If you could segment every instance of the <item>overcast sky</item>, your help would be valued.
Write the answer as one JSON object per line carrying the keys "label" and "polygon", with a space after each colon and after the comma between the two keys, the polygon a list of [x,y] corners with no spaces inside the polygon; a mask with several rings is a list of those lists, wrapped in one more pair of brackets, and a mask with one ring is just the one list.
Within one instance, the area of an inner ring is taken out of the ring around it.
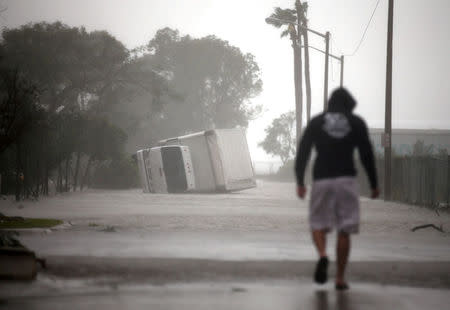
{"label": "overcast sky", "polygon": [[[181,33],[199,37],[213,34],[254,55],[262,71],[263,93],[253,101],[264,106],[264,115],[251,123],[247,134],[253,160],[266,160],[268,156],[256,146],[264,137],[264,128],[269,125],[272,119],[294,108],[293,65],[292,49],[288,39],[279,37],[280,31],[266,24],[264,20],[277,5],[284,8],[293,7],[294,0],[91,0],[2,0],[7,9],[0,20],[1,26],[14,27],[31,22],[59,20],[71,26],[84,26],[89,30],[107,30],[130,48],[147,43],[159,29],[167,26],[178,29]],[[450,55],[450,0],[396,0],[394,14],[393,120],[393,128],[433,128],[450,129]],[[387,0],[381,0],[364,41],[355,56],[345,58],[344,84],[354,95],[358,102],[356,113],[366,118],[370,127],[384,127],[385,74],[386,62]],[[352,54],[360,39],[378,0],[309,0],[309,27],[322,32],[330,31],[333,38],[332,49],[333,54]],[[311,51],[311,68],[313,101],[312,114],[319,113],[323,105],[323,82],[324,60],[322,54]],[[330,68],[330,91],[339,84],[339,63],[333,61]],[[311,35],[310,40],[313,46],[323,48],[324,41]]]}

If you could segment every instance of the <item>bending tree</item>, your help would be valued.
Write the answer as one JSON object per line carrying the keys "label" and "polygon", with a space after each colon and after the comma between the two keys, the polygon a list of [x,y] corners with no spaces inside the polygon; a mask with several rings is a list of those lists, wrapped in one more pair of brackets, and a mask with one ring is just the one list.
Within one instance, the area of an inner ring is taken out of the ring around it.
{"label": "bending tree", "polygon": [[155,37],[148,43],[149,54],[146,59],[147,63],[157,69],[160,75],[167,77],[170,86],[179,96],[179,100],[168,99],[168,104],[163,106],[160,112],[154,116],[155,129],[164,136],[176,135],[194,131],[215,128],[232,128],[238,126],[246,127],[249,120],[253,119],[259,115],[260,107],[252,104],[250,99],[261,93],[262,85],[259,68],[252,54],[243,54],[240,49],[214,36],[209,36],[197,39],[188,36],[180,37],[179,32],[169,28],[165,28],[158,31]]}
{"label": "bending tree", "polygon": [[[84,146],[84,136],[94,136],[96,129],[85,125],[87,121],[100,121],[107,118],[113,121],[115,126],[128,123],[116,121],[128,117],[127,114],[114,113],[114,107],[123,106],[123,110],[131,110],[130,104],[138,97],[148,105],[153,105],[156,100],[151,99],[164,96],[168,89],[166,79],[150,68],[139,66],[136,59],[124,45],[108,33],[104,31],[87,32],[83,27],[70,27],[59,22],[53,23],[44,23],[29,24],[13,29],[3,29],[0,45],[0,72],[18,72],[19,79],[11,79],[3,73],[0,82],[0,126],[5,129],[0,131],[0,150],[6,149],[0,161],[4,162],[8,159],[9,165],[0,165],[0,170],[9,176],[18,175],[19,170],[26,170],[25,185],[30,184],[29,188],[43,188],[41,192],[47,192],[47,181],[52,171],[58,170],[58,190],[68,190],[70,175],[75,188],[81,178],[82,158],[89,162],[88,157],[100,157],[87,152],[91,149]],[[39,100],[32,98],[34,106],[39,108],[39,115],[30,117],[18,107],[24,102],[26,87],[12,87],[24,85],[23,80],[41,90]],[[31,129],[20,141],[14,138],[24,123]],[[17,155],[23,167],[13,169],[13,159]],[[106,143],[111,143],[107,138]]]}
{"label": "bending tree", "polygon": [[[294,76],[295,98],[295,104],[296,108],[295,112],[296,120],[296,141],[298,142],[301,136],[303,103],[302,74],[302,66],[301,43],[301,36],[299,35],[300,31],[296,31],[294,24],[297,22],[297,10],[289,9],[283,9],[276,7],[273,13],[266,20],[267,23],[272,25],[277,28],[285,27],[281,34],[281,37],[286,37],[289,33],[292,44],[294,55]],[[293,22],[286,27],[286,23],[279,21],[280,20]]]}

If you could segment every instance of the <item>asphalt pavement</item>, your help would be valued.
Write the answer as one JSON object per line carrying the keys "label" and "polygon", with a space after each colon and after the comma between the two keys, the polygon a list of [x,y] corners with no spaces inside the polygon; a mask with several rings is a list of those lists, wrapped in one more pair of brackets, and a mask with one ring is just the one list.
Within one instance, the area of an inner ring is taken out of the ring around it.
{"label": "asphalt pavement", "polygon": [[330,285],[320,287],[303,282],[278,282],[257,283],[239,282],[200,282],[185,284],[177,284],[154,286],[136,285],[104,287],[88,287],[82,283],[65,283],[65,290],[57,290],[43,296],[37,290],[34,295],[14,297],[0,300],[0,309],[20,310],[37,309],[95,309],[99,310],[126,309],[188,309],[256,309],[260,310],[269,309],[281,309],[285,310],[296,309],[327,310],[335,309],[364,310],[394,309],[399,310],[446,309],[450,301],[449,290],[385,286],[359,283],[346,292],[336,292]]}
{"label": "asphalt pavement", "polygon": [[[449,304],[450,272],[450,234],[428,229],[410,231],[416,226],[431,223],[450,231],[450,215],[446,213],[437,214],[425,208],[362,198],[362,213],[361,234],[352,239],[353,245],[348,273],[352,290],[343,294],[336,293],[331,283],[324,287],[312,285],[311,276],[316,257],[310,239],[307,221],[307,201],[299,201],[295,195],[295,184],[258,181],[257,188],[236,193],[220,194],[145,194],[138,190],[118,191],[92,190],[80,193],[69,193],[39,200],[16,203],[9,199],[0,201],[0,212],[9,215],[32,217],[50,217],[64,220],[66,224],[58,229],[22,231],[19,239],[39,256],[47,259],[48,269],[40,272],[37,280],[31,283],[0,282],[0,308],[15,309],[46,309],[50,308],[87,309],[95,305],[99,309],[141,308],[148,305],[153,309],[209,309],[213,307],[221,309],[239,308],[254,309],[294,308],[317,309],[443,309]],[[330,257],[334,259],[334,234],[327,245]]]}

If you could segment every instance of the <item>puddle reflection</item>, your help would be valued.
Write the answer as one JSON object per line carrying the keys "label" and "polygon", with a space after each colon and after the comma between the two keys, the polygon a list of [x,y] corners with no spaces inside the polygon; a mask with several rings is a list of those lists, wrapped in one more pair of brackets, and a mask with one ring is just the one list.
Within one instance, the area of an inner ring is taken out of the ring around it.
{"label": "puddle reflection", "polygon": [[357,310],[352,306],[348,292],[332,292],[333,297],[332,295],[330,299],[330,292],[326,290],[319,290],[315,292],[315,299],[314,310],[330,310],[334,309],[341,310]]}

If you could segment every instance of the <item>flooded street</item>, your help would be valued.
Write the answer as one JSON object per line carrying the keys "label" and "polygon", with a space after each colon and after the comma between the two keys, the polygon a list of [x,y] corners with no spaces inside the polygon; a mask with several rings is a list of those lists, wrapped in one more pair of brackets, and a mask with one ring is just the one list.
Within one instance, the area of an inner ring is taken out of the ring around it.
{"label": "flooded street", "polygon": [[[345,309],[377,309],[382,308],[417,309],[449,302],[448,291],[450,284],[450,234],[428,229],[411,232],[414,226],[432,223],[449,230],[450,215],[442,212],[439,217],[434,211],[423,208],[362,198],[362,217],[361,234],[354,237],[349,270],[350,292],[345,293],[346,301],[342,301],[330,283],[323,287],[313,285],[311,277],[316,258],[310,239],[307,221],[307,202],[296,199],[294,183],[278,183],[259,180],[257,188],[236,193],[220,194],[143,194],[139,190],[121,191],[104,191],[92,190],[80,193],[72,193],[34,202],[27,201],[17,204],[8,200],[1,201],[0,210],[3,214],[30,217],[50,217],[64,220],[67,224],[60,228],[49,230],[22,231],[19,239],[39,256],[47,259],[48,269],[39,273],[38,280],[29,284],[19,283],[7,284],[0,294],[9,309],[40,309],[76,303],[79,309],[87,308],[94,303],[106,309],[137,308],[150,305],[154,309],[173,309],[181,307],[188,309],[244,307],[250,309],[271,309],[277,304],[285,309],[293,309],[307,304],[309,309],[343,309],[337,304],[345,302]],[[334,235],[327,246],[330,257],[334,262]],[[411,296],[431,296],[424,299],[417,297],[417,303]],[[232,290],[236,285],[245,289]],[[332,263],[330,273],[334,275],[334,267]]]}

